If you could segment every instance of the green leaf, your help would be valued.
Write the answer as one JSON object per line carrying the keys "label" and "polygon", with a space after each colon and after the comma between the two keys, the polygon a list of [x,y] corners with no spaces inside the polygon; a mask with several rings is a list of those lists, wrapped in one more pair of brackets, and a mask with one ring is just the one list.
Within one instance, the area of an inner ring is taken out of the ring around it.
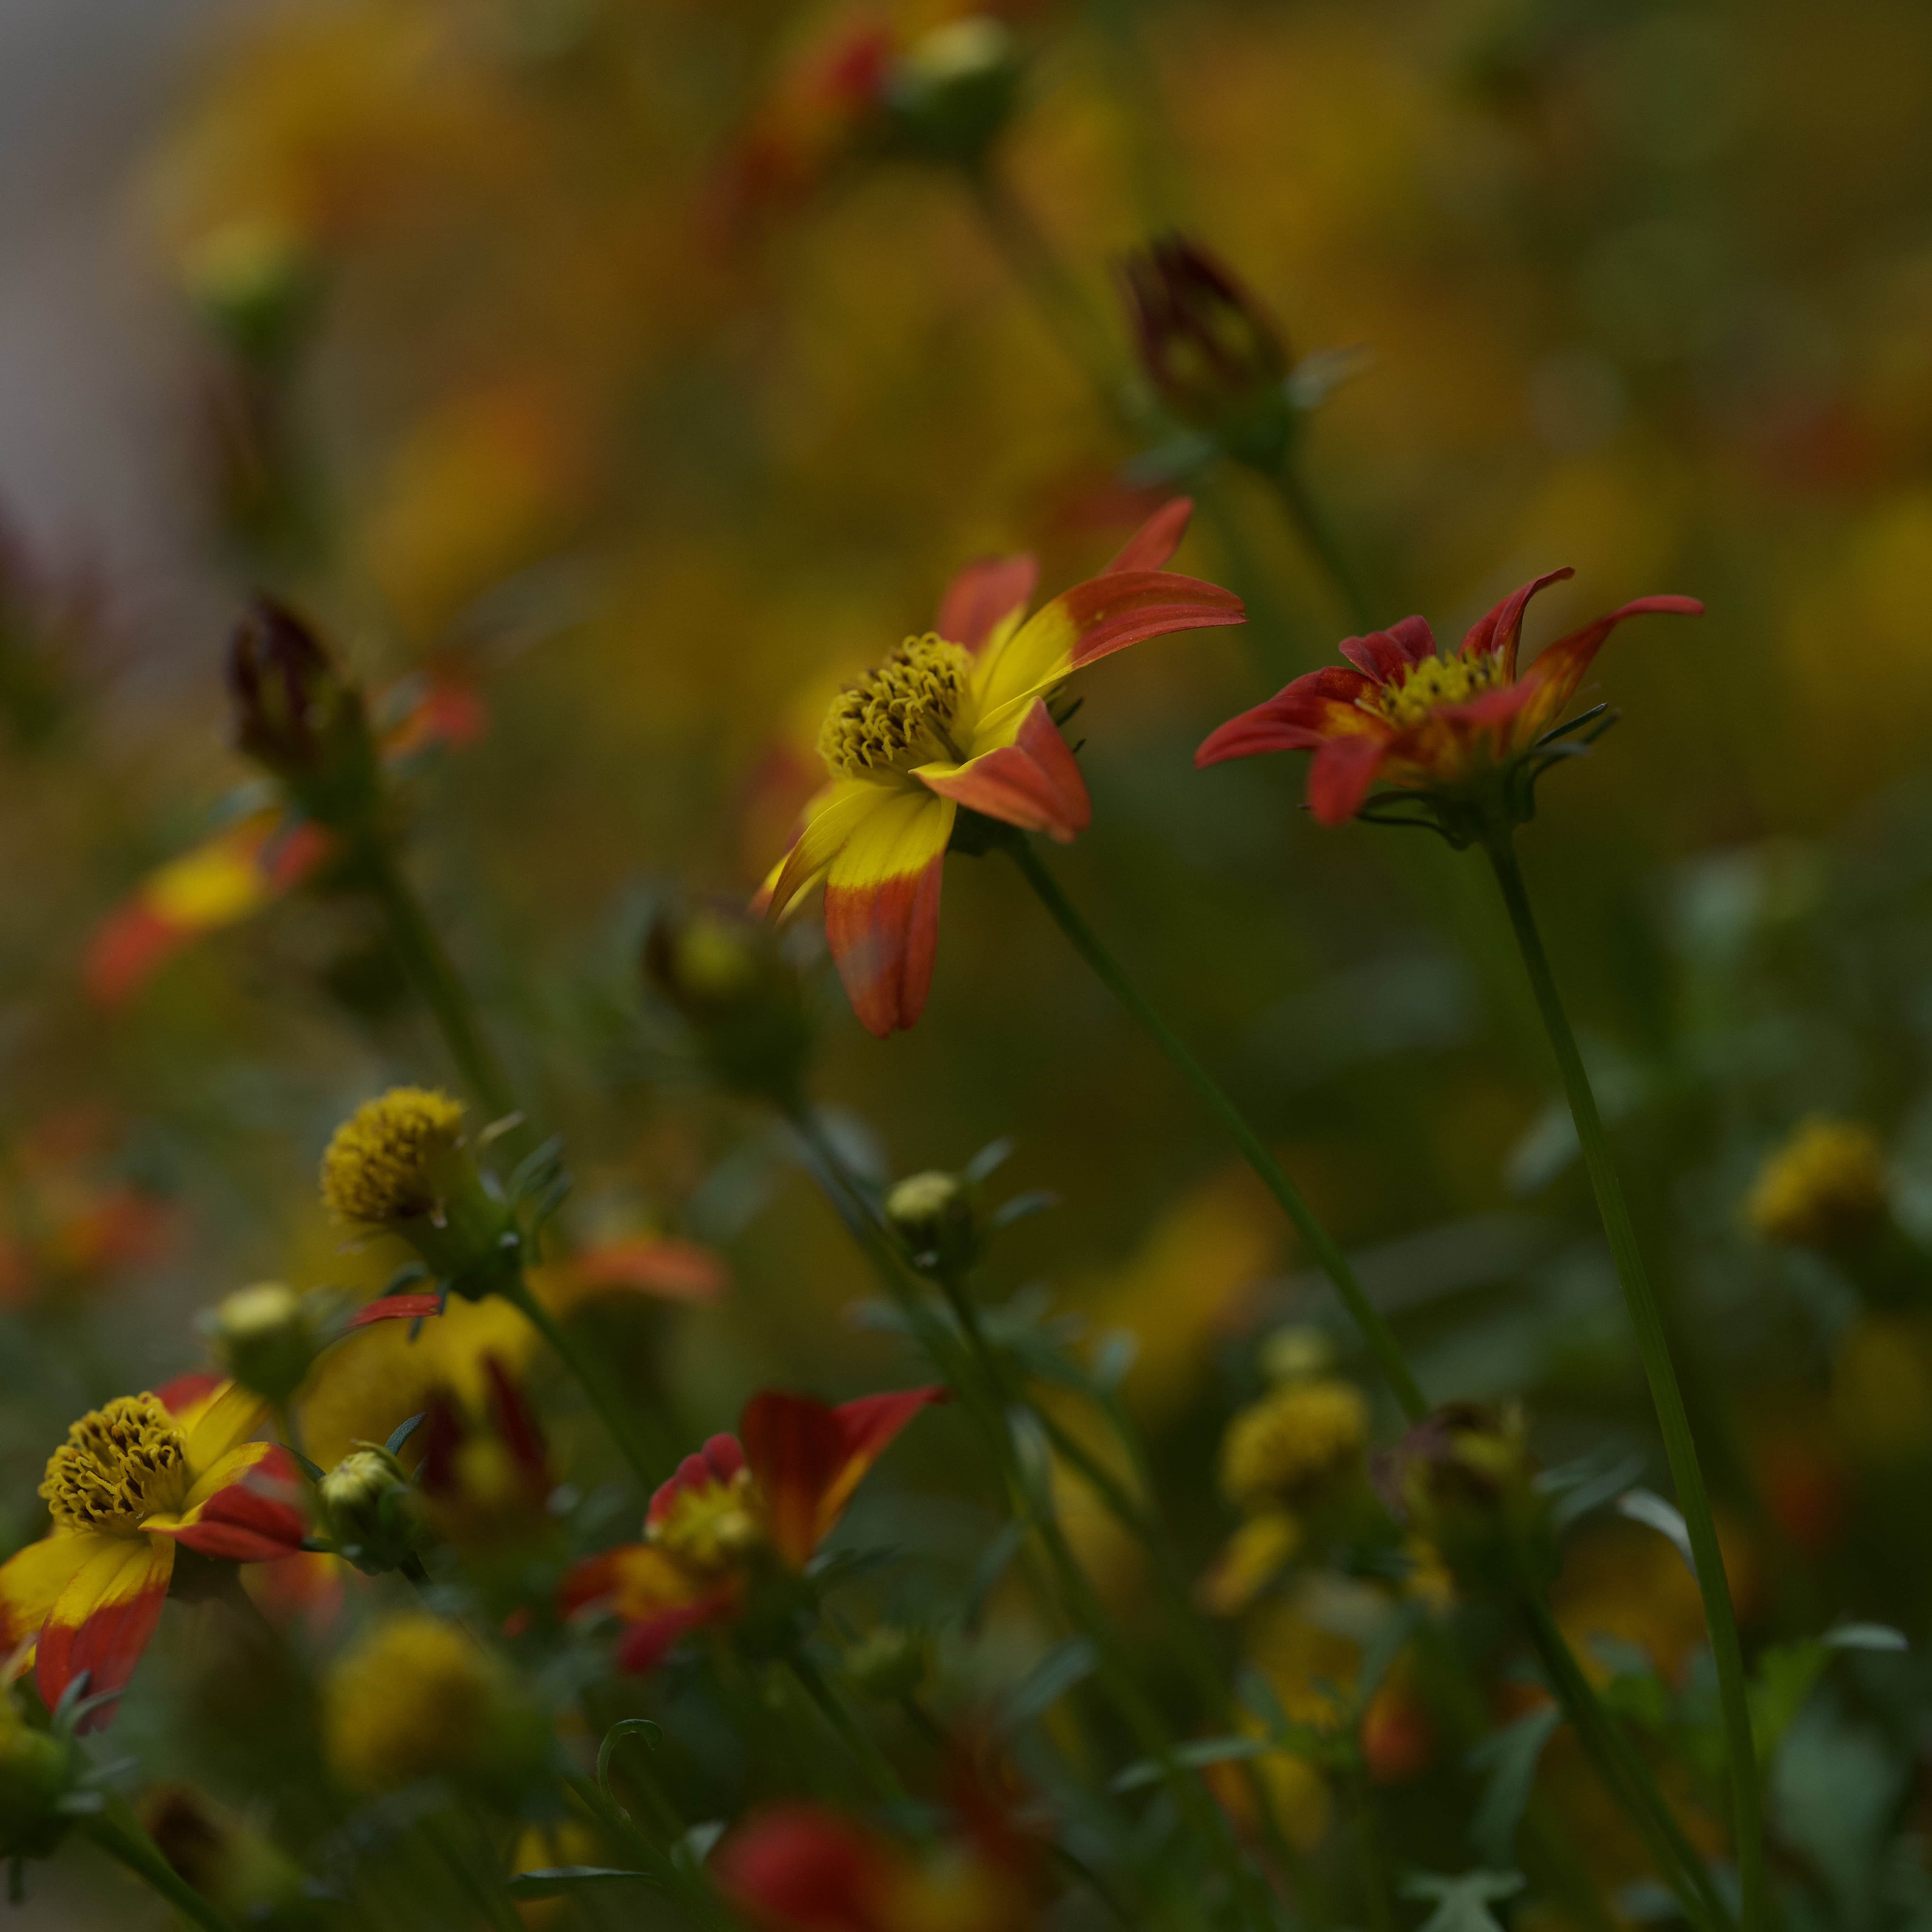
{"label": "green leaf", "polygon": [[506,1883],[511,1897],[521,1900],[539,1900],[565,1896],[618,1883],[634,1882],[656,1886],[657,1882],[648,1874],[624,1869],[580,1866],[535,1869],[513,1876]]}
{"label": "green leaf", "polygon": [[1488,1772],[1488,1779],[1467,1830],[1470,1844],[1478,1856],[1496,1867],[1507,1867],[1513,1860],[1516,1838],[1532,1792],[1537,1768],[1546,1744],[1562,1722],[1561,1708],[1552,1704],[1529,1712],[1508,1726],[1482,1738],[1467,1754],[1466,1762],[1472,1769]]}
{"label": "green leaf", "polygon": [[[1189,1742],[1178,1747],[1173,1754],[1174,1762],[1190,1768],[1199,1769],[1220,1762],[1252,1760],[1284,1748],[1276,1740],[1265,1737],[1230,1736]],[[1148,1758],[1130,1765],[1113,1778],[1109,1788],[1117,1794],[1151,1785],[1166,1776],[1166,1767],[1162,1762]]]}
{"label": "green leaf", "polygon": [[1048,1652],[1015,1688],[1006,1702],[1004,1716],[1006,1728],[1016,1730],[1042,1716],[1065,1695],[1096,1669],[1099,1658],[1093,1644],[1084,1636],[1068,1637]]}
{"label": "green leaf", "polygon": [[1456,1876],[1415,1874],[1404,1880],[1400,1888],[1403,1897],[1433,1901],[1436,1907],[1418,1932],[1504,1932],[1490,1906],[1522,1890],[1526,1882],[1520,1873],[1478,1869]]}
{"label": "green leaf", "polygon": [[1874,1622],[1853,1622],[1839,1625],[1826,1633],[1821,1641],[1828,1648],[1899,1652],[1908,1652],[1910,1647],[1906,1636],[1895,1628]]}
{"label": "green leaf", "polygon": [[986,1612],[990,1598],[1023,1543],[1027,1532],[1024,1526],[1016,1520],[1004,1525],[990,1541],[976,1563],[967,1590],[963,1624],[968,1636],[976,1633]]}
{"label": "green leaf", "polygon": [[642,1718],[624,1719],[613,1725],[603,1739],[599,1749],[596,1767],[596,1781],[606,1800],[614,1803],[609,1787],[609,1764],[616,1746],[627,1736],[641,1736],[650,1748],[655,1750],[662,1743],[662,1728],[652,1720]]}
{"label": "green leaf", "polygon": [[387,1453],[392,1456],[396,1455],[426,1419],[427,1410],[407,1418],[392,1432],[385,1444]]}

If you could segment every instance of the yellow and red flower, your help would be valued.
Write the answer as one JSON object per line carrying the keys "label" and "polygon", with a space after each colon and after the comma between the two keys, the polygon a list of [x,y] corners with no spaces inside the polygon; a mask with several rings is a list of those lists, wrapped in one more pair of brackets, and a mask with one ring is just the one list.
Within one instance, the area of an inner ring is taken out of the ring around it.
{"label": "yellow and red flower", "polygon": [[1177,498],[1154,514],[1101,574],[1067,591],[1025,618],[1037,572],[1025,555],[973,564],[954,579],[940,605],[935,632],[907,642],[835,700],[821,730],[818,748],[833,779],[808,806],[803,825],[765,888],[770,913],[780,916],[823,878],[826,935],[855,1013],[879,1037],[914,1024],[924,1006],[934,962],[943,861],[961,806],[1012,826],[1070,842],[1090,820],[1090,805],[1078,766],[1048,710],[1045,696],[1072,673],[1133,643],[1176,630],[1241,622],[1241,600],[1222,588],[1162,569],[1185,530],[1192,504]]}
{"label": "yellow and red flower", "polygon": [[53,1520],[50,1533],[0,1565],[0,1631],[16,1673],[32,1666],[40,1697],[51,1708],[80,1672],[88,1672],[89,1695],[106,1696],[124,1688],[154,1631],[174,1572],[178,1544],[204,1557],[247,1563],[272,1561],[298,1552],[304,1530],[301,1511],[272,1490],[295,1478],[285,1451],[252,1438],[266,1418],[267,1404],[233,1383],[191,1375],[153,1393],[118,1398],[78,1420],[50,1460],[40,1490]]}
{"label": "yellow and red flower", "polygon": [[1701,615],[1704,606],[1695,598],[1667,594],[1636,599],[1551,644],[1520,673],[1517,658],[1525,608],[1538,591],[1574,574],[1568,567],[1542,575],[1512,594],[1471,628],[1458,651],[1440,656],[1430,626],[1419,615],[1406,618],[1385,631],[1345,640],[1339,648],[1349,664],[1326,667],[1296,679],[1270,700],[1222,724],[1197,751],[1196,766],[1280,749],[1314,751],[1306,799],[1316,819],[1330,826],[1346,823],[1360,810],[1378,778],[1404,792],[1438,794],[1477,789],[1533,749],[1568,704],[1600,646],[1621,621],[1645,614]]}
{"label": "yellow and red flower", "polygon": [[740,1436],[715,1435],[656,1491],[646,1514],[644,1540],[616,1547],[577,1565],[563,1584],[561,1606],[566,1615],[592,1609],[614,1611],[626,1625],[616,1653],[621,1668],[650,1671],[688,1630],[737,1615],[754,1565],[768,1559],[790,1573],[800,1572],[842,1518],[859,1483],[890,1443],[922,1408],[946,1398],[943,1388],[929,1385],[866,1396],[834,1408],[802,1396],[767,1390],[752,1398],[741,1418]]}

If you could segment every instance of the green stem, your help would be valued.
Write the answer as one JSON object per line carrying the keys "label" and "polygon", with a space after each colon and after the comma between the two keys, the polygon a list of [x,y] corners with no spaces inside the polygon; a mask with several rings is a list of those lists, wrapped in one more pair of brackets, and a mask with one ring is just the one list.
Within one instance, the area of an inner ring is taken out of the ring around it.
{"label": "green stem", "polygon": [[1264,472],[1300,539],[1318,561],[1352,620],[1365,633],[1374,627],[1374,616],[1366,594],[1294,463],[1292,452],[1283,456],[1280,465]]}
{"label": "green stem", "polygon": [[670,1473],[673,1459],[662,1444],[641,1445],[632,1430],[630,1415],[616,1404],[606,1387],[601,1364],[589,1358],[566,1328],[551,1316],[519,1274],[499,1291],[539,1332],[572,1375],[602,1420],[609,1435],[647,1491],[652,1490]]}
{"label": "green stem", "polygon": [[514,1094],[502,1066],[484,1033],[466,990],[400,868],[388,842],[379,832],[370,832],[356,841],[353,870],[383,914],[396,953],[436,1021],[458,1070],[493,1122],[518,1112]]}
{"label": "green stem", "polygon": [[801,1652],[795,1652],[786,1660],[791,1674],[860,1768],[878,1800],[889,1806],[901,1808],[909,1804],[910,1798],[897,1773],[876,1743],[851,1714],[814,1660]]}
{"label": "green stem", "polygon": [[1354,1834],[1370,1932],[1396,1932],[1397,1922],[1394,1899],[1388,1882],[1391,1862],[1382,1846],[1372,1793],[1365,1774],[1358,1766],[1348,1778]]}
{"label": "green stem", "polygon": [[1762,1932],[1768,1915],[1762,1821],[1742,1648],[1712,1513],[1658,1305],[1648,1277],[1593,1091],[1535,922],[1509,829],[1493,830],[1484,842],[1563,1078],[1579,1140],[1646,1372],[1678,1501],[1688,1532],[1717,1674],[1732,1788],[1737,1857],[1744,1932]]}
{"label": "green stem", "polygon": [[1412,1421],[1426,1413],[1427,1403],[1384,1317],[1369,1299],[1340,1249],[1226,1092],[1133,985],[1041,861],[1024,834],[1015,833],[1003,845],[1076,951],[1191,1086],[1285,1211],[1333,1286],[1360,1330],[1403,1411]]}
{"label": "green stem", "polygon": [[87,1820],[83,1828],[94,1842],[146,1882],[183,1917],[208,1932],[236,1932],[232,1922],[176,1872],[124,1799],[110,1795],[101,1811]]}
{"label": "green stem", "polygon": [[1731,1918],[1703,1861],[1684,1833],[1642,1756],[1600,1700],[1540,1594],[1525,1593],[1520,1604],[1526,1624],[1553,1691],[1606,1790],[1630,1816],[1662,1876],[1695,1925],[1712,1932],[1727,1932]]}

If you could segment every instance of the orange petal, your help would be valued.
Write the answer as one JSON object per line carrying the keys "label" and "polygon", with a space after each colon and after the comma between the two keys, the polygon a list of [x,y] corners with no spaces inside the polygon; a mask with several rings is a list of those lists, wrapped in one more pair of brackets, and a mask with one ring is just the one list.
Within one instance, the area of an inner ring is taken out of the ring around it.
{"label": "orange petal", "polygon": [[918,767],[913,774],[934,792],[990,817],[1030,831],[1046,832],[1061,843],[1069,842],[1090,823],[1091,805],[1079,767],[1042,700],[1036,699],[1022,716],[1012,742],[981,753],[959,766]]}
{"label": "orange petal", "polygon": [[914,1024],[923,1008],[935,962],[943,861],[958,808],[954,804],[920,788],[897,794],[880,792],[880,802],[848,838],[829,868],[825,904],[826,936],[849,1000],[860,1022],[879,1038]]}
{"label": "orange petal", "polygon": [[[36,1687],[50,1708],[80,1671],[88,1672],[88,1696],[116,1693],[125,1686],[152,1635],[166,1598],[176,1553],[172,1541],[140,1536],[102,1538],[104,1546],[76,1573],[54,1604],[41,1630],[36,1658]],[[94,1713],[82,1729],[105,1723],[112,1706]]]}
{"label": "orange petal", "polygon": [[1482,652],[1500,653],[1503,659],[1502,670],[1504,682],[1515,680],[1522,621],[1528,601],[1544,588],[1574,575],[1573,567],[1565,566],[1541,575],[1515,591],[1477,622],[1466,634],[1460,653],[1465,657]]}
{"label": "orange petal", "polygon": [[1183,496],[1172,499],[1152,514],[1105,568],[1102,575],[1137,571],[1159,571],[1164,566],[1184,538],[1194,508],[1192,499]]}
{"label": "orange petal", "polygon": [[269,1562],[299,1552],[305,1528],[302,1513],[292,1501],[296,1472],[286,1452],[272,1443],[245,1443],[226,1455],[200,1477],[189,1492],[188,1505],[179,1516],[151,1517],[145,1526],[148,1534],[170,1538],[205,1556],[243,1562]]}
{"label": "orange petal", "polygon": [[1390,740],[1382,734],[1370,734],[1334,738],[1322,746],[1310,769],[1307,794],[1309,806],[1318,822],[1330,826],[1344,824],[1355,815],[1387,753]]}
{"label": "orange petal", "polygon": [[845,1460],[838,1475],[821,1500],[819,1540],[829,1534],[842,1514],[860,1481],[894,1438],[923,1408],[950,1400],[950,1393],[943,1385],[932,1384],[873,1394],[841,1405],[834,1411],[844,1444]]}
{"label": "orange petal", "polygon": [[1547,646],[1524,674],[1520,683],[1530,693],[1510,731],[1510,749],[1523,748],[1556,721],[1576,691],[1598,649],[1619,622],[1642,614],[1702,615],[1705,606],[1694,598],[1666,594],[1635,599]]}
{"label": "orange petal", "polygon": [[941,600],[935,628],[940,637],[977,654],[1001,621],[1024,611],[1035,591],[1038,574],[1036,561],[1030,554],[1022,554],[1004,558],[980,560],[968,565],[953,578]]}
{"label": "orange petal", "polygon": [[769,1390],[754,1396],[741,1416],[740,1432],[747,1460],[764,1500],[767,1532],[779,1556],[794,1569],[802,1568],[818,1546],[822,1501],[841,1474],[848,1453],[844,1432],[832,1408],[809,1397]]}

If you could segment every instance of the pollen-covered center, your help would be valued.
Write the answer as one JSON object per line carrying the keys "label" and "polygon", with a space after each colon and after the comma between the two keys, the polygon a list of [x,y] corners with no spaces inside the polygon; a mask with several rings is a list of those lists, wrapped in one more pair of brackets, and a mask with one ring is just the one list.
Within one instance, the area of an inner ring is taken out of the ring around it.
{"label": "pollen-covered center", "polygon": [[712,1574],[733,1568],[763,1540],[763,1528],[758,1510],[755,1490],[749,1471],[741,1471],[730,1483],[712,1483],[678,1490],[666,1515],[650,1526],[650,1539],[670,1556],[695,1570]]}
{"label": "pollen-covered center", "polygon": [[1438,706],[1466,702],[1502,682],[1502,660],[1498,654],[1486,652],[1444,657],[1431,655],[1409,668],[1400,682],[1389,682],[1364,702],[1365,708],[1374,709],[1400,728],[1423,723]]}
{"label": "pollen-covered center", "polygon": [[959,708],[972,664],[965,648],[929,634],[905,640],[883,663],[839,694],[826,715],[818,742],[820,754],[830,769],[844,777],[895,766],[904,768],[954,754],[946,734]]}
{"label": "pollen-covered center", "polygon": [[161,1403],[150,1394],[117,1398],[71,1425],[67,1441],[50,1457],[40,1490],[58,1529],[130,1532],[152,1515],[179,1510],[189,1486],[184,1436]]}

